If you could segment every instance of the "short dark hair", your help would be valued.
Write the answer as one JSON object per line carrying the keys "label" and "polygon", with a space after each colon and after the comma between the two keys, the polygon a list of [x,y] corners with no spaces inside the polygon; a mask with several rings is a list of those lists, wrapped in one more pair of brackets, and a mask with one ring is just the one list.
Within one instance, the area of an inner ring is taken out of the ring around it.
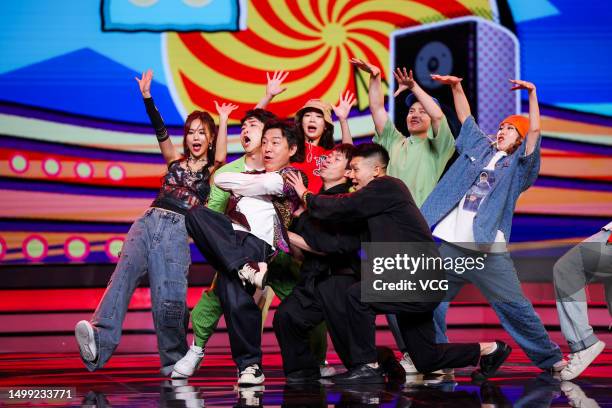
{"label": "short dark hair", "polygon": [[386,168],[389,162],[389,155],[386,149],[380,145],[375,143],[363,143],[356,147],[352,157],[374,158],[378,159],[384,166]]}
{"label": "short dark hair", "polygon": [[275,129],[279,129],[286,140],[290,149],[295,145],[297,148],[296,153],[290,158],[290,162],[303,162],[305,158],[305,153],[304,142],[297,133],[295,127],[292,122],[284,120],[274,119],[267,121],[262,132],[263,136],[268,130]]}
{"label": "short dark hair", "polygon": [[350,162],[354,154],[355,150],[356,149],[354,145],[347,143],[343,143],[335,146],[332,150],[332,153],[336,151],[344,155],[347,160],[347,162],[346,169],[350,169]]}
{"label": "short dark hair", "polygon": [[259,108],[248,110],[244,116],[241,120],[241,127],[247,119],[253,118],[259,121],[265,125],[268,121],[273,119],[277,119],[277,116],[273,113],[267,110]]}

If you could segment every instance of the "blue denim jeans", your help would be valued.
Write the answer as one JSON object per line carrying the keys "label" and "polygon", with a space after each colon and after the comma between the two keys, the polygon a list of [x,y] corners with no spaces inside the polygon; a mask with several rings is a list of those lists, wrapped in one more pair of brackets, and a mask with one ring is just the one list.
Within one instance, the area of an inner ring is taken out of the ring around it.
{"label": "blue denim jeans", "polygon": [[158,347],[163,375],[169,374],[174,364],[184,356],[188,349],[186,338],[189,314],[186,303],[187,276],[191,259],[187,233],[183,215],[156,208],[149,208],[130,228],[123,246],[119,261],[109,282],[106,290],[91,320],[93,326],[98,348],[98,359],[94,362],[84,362],[90,371],[102,368],[110,357],[119,343],[124,319],[132,296],[142,277],[147,273],[149,279],[153,318],[158,342]]}
{"label": "blue denim jeans", "polygon": [[612,231],[601,230],[574,247],[558,260],[554,267],[554,280],[557,299],[556,303],[560,322],[561,329],[572,353],[586,349],[596,343],[598,339],[589,323],[587,311],[587,300],[585,290],[587,284],[596,280],[603,283],[608,310],[612,315],[612,246],[606,243]]}
{"label": "blue denim jeans", "polygon": [[[548,369],[563,358],[559,346],[552,342],[541,321],[530,302],[524,295],[511,258],[508,253],[488,253],[484,262],[484,270],[471,270],[461,274],[451,270],[447,270],[447,277],[449,281],[449,286],[446,298],[435,310],[434,315],[436,331],[436,340],[439,344],[448,342],[446,335],[446,316],[449,306],[449,302],[453,300],[463,285],[468,282],[473,283],[483,294],[487,299],[496,313],[502,326],[514,339],[536,366],[543,369]],[[443,258],[476,257],[483,254],[463,249],[444,242],[440,248],[440,253]]]}

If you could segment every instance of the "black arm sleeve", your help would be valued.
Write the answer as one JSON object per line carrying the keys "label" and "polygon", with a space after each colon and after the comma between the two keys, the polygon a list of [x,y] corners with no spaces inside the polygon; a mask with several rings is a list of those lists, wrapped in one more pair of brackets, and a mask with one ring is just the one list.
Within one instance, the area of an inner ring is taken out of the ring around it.
{"label": "black arm sleeve", "polygon": [[166,127],[160,113],[154,103],[153,98],[144,98],[144,102],[147,114],[155,131],[158,141],[162,142],[169,137]]}
{"label": "black arm sleeve", "polygon": [[383,211],[391,205],[394,201],[393,192],[384,188],[387,183],[381,180],[374,180],[362,189],[352,193],[328,196],[308,194],[306,197],[307,208],[313,217],[323,220],[362,220],[377,214]]}

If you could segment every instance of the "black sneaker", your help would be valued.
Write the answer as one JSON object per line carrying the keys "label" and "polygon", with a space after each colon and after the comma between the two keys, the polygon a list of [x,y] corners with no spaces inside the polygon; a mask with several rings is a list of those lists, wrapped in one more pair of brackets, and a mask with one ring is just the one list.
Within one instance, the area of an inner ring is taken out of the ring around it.
{"label": "black sneaker", "polygon": [[286,376],[286,384],[302,384],[309,383],[318,382],[321,377],[320,372],[318,368],[314,368],[312,369],[306,369],[295,371],[287,375]]}
{"label": "black sneaker", "polygon": [[333,377],[330,379],[336,384],[377,384],[384,383],[383,368],[373,368],[365,364],[363,364],[351,369],[345,373],[340,374]]}
{"label": "black sneaker", "polygon": [[480,368],[471,373],[472,381],[478,382],[482,382],[494,375],[499,368],[511,353],[512,349],[511,347],[502,341],[496,340],[497,348],[493,353],[487,355],[481,356],[479,364]]}
{"label": "black sneaker", "polygon": [[238,386],[255,385],[259,385],[263,383],[265,379],[265,377],[260,368],[258,364],[252,364],[243,370],[240,374],[238,381]]}

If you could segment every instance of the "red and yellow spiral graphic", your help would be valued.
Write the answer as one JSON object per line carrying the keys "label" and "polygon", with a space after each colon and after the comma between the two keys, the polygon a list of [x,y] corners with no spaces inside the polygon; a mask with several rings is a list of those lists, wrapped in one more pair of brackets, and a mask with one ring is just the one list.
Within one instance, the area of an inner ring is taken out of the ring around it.
{"label": "red and yellow spiral graphic", "polygon": [[[288,70],[290,74],[286,81],[287,91],[279,95],[273,103],[272,109],[281,116],[291,116],[310,98],[320,98],[332,102],[337,101],[340,92],[347,89],[357,93],[354,70],[349,62],[350,57],[363,58],[383,68],[387,77],[389,54],[389,34],[396,29],[467,15],[478,15],[489,19],[492,15],[489,0],[249,0],[247,18],[248,29],[240,32],[198,33],[168,33],[166,40],[167,66],[175,97],[186,113],[196,108],[215,113],[214,100],[223,100],[241,105],[243,109],[235,111],[232,119],[237,119],[264,95],[267,71]],[[364,108],[364,100],[360,97],[360,106]]]}

